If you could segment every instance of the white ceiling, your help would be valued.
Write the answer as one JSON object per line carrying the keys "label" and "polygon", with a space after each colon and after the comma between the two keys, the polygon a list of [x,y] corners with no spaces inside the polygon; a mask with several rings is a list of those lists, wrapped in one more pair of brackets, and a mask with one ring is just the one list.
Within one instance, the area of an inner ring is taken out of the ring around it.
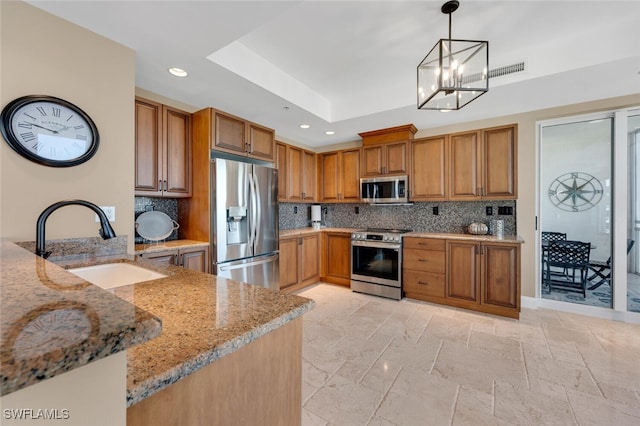
{"label": "white ceiling", "polygon": [[[459,9],[452,15],[452,38],[489,40],[490,69],[525,61],[526,71],[490,80],[490,91],[458,112],[419,111],[416,107],[416,65],[440,38],[448,38],[448,17],[439,11],[444,1],[343,1],[337,0],[283,1],[59,1],[29,1],[29,3],[133,49],[136,53],[136,86],[199,108],[212,106],[275,129],[278,138],[316,148],[337,143],[360,140],[357,133],[411,123],[420,129],[629,94],[640,94],[640,1],[495,1],[461,0]],[[179,79],[168,74],[167,69],[174,66],[186,69],[190,77]],[[301,123],[312,125],[308,130],[299,129]],[[333,137],[324,134],[325,130],[335,130]]]}

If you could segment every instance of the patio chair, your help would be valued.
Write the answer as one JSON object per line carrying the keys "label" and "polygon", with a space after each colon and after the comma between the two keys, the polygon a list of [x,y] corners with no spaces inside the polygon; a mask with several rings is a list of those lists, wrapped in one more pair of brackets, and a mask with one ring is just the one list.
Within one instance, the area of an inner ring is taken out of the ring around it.
{"label": "patio chair", "polygon": [[[589,266],[589,259],[591,243],[578,241],[567,240],[563,241],[550,241],[547,252],[546,265],[546,271],[544,283],[550,292],[553,287],[557,287],[572,291],[580,291],[586,298],[587,280],[587,274]],[[562,268],[566,273],[558,275],[552,275],[551,270],[551,267]]]}
{"label": "patio chair", "polygon": [[[597,279],[599,280],[589,287],[589,290],[593,290],[599,287],[606,282],[610,284],[611,272],[611,262],[612,258],[610,257],[605,261],[599,261],[595,260],[589,262],[589,268],[591,275],[587,278],[590,282]],[[627,255],[629,254],[634,245],[635,241],[631,239],[627,239]]]}
{"label": "patio chair", "polygon": [[566,240],[566,233],[555,232],[547,231],[542,231],[541,235],[542,249],[541,247],[542,273],[542,277],[544,281],[546,267],[545,269],[546,254],[550,241],[559,241]]}

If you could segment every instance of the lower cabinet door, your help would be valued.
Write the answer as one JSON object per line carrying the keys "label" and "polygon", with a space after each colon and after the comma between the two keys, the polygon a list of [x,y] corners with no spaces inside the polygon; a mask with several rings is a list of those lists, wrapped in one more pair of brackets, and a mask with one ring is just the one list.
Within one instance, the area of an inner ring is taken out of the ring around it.
{"label": "lower cabinet door", "polygon": [[280,255],[279,266],[280,290],[298,283],[298,238],[291,238],[289,239],[281,239],[279,243],[279,249]]}
{"label": "lower cabinet door", "polygon": [[178,254],[178,249],[174,250],[168,250],[159,252],[145,253],[142,254],[141,257],[149,260],[156,264],[165,266],[168,265],[176,265]]}
{"label": "lower cabinet door", "polygon": [[515,245],[496,245],[484,244],[484,282],[482,300],[483,304],[512,308],[518,308],[520,296],[518,282],[520,261],[519,256],[519,247]]}
{"label": "lower cabinet door", "polygon": [[198,248],[184,249],[180,249],[181,265],[185,268],[205,273],[209,273],[209,264],[208,247],[196,247]]}
{"label": "lower cabinet door", "polygon": [[479,303],[479,294],[481,274],[480,244],[475,242],[447,241],[448,269],[448,278],[446,292],[446,298],[455,299],[472,303]]}

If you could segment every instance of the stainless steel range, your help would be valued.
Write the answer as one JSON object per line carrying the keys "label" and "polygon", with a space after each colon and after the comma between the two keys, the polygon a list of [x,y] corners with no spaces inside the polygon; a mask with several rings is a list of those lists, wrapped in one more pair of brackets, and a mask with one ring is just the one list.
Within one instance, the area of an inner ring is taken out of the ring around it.
{"label": "stainless steel range", "polygon": [[352,234],[351,243],[352,252],[351,261],[351,287],[352,291],[380,296],[398,300],[402,298],[401,274],[402,246],[402,234],[411,231],[404,229],[391,229],[369,228],[364,230],[357,231]]}

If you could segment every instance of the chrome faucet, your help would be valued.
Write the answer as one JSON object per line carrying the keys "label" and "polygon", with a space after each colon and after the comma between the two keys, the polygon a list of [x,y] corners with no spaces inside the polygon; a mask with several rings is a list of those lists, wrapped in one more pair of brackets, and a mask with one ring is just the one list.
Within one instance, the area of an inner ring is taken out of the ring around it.
{"label": "chrome faucet", "polygon": [[104,240],[116,237],[115,233],[102,209],[101,209],[96,205],[87,201],[81,200],[67,200],[57,202],[51,205],[44,210],[37,219],[36,232],[36,249],[35,254],[46,259],[53,253],[45,251],[45,223],[51,213],[61,207],[69,205],[81,205],[91,209],[98,215],[101,225],[99,232],[100,235]]}

